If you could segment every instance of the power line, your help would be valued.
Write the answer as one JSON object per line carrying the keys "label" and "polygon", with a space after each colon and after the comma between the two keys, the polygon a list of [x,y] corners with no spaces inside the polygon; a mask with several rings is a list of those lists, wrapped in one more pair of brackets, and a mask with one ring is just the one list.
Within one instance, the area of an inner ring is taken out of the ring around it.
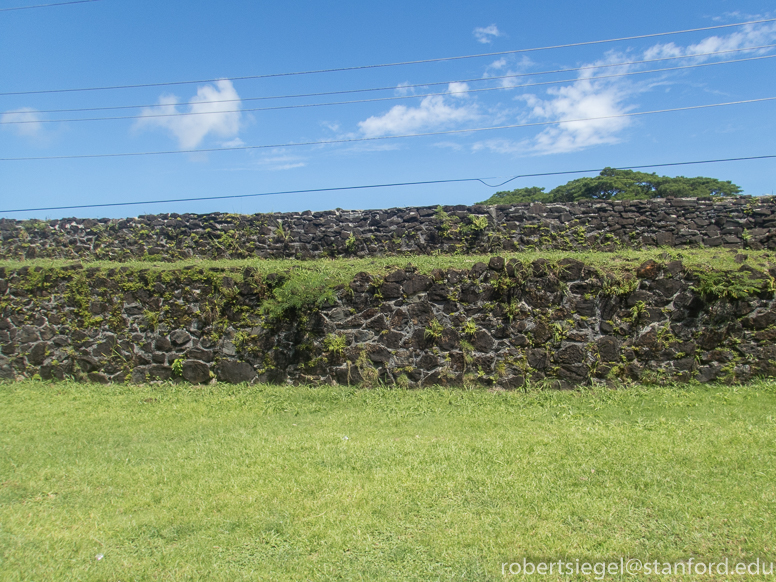
{"label": "power line", "polygon": [[[558,80],[524,84],[506,87],[494,87],[474,89],[468,89],[464,91],[450,91],[410,95],[385,97],[345,101],[250,108],[210,111],[198,111],[121,116],[105,117],[61,119],[34,119],[10,121],[0,121],[0,125],[5,124],[17,124],[122,120],[135,119],[145,119],[199,115],[267,111],[345,105],[429,97],[505,90],[575,82],[580,79],[563,79]],[[592,77],[591,80],[614,78],[653,73],[662,72],[764,59],[775,58],[776,54],[735,60],[681,66]],[[202,105],[199,101],[196,105]]]}
{"label": "power line", "polygon": [[[1,210],[0,213],[37,212],[42,211],[134,206],[140,205],[232,199],[241,199],[265,196],[298,194],[303,193],[317,193],[408,186],[431,185],[449,183],[478,182],[490,188],[498,188],[516,179],[532,177],[541,177],[587,173],[600,172],[605,168],[524,174],[516,175],[498,184],[489,184],[484,181],[493,178],[471,178],[447,179],[350,186],[310,189],[292,190],[236,195],[215,196],[143,201],[137,201],[97,204]],[[774,159],[776,155],[757,156],[717,159],[628,166],[612,168],[618,170],[627,170],[692,165],[751,160]]]}
{"label": "power line", "polygon": [[[353,100],[332,102],[286,105],[254,108],[247,108],[207,111],[197,111],[166,113],[153,113],[134,115],[103,117],[59,119],[34,119],[12,120],[0,120],[0,125],[16,124],[103,121],[138,119],[146,119],[187,116],[282,110],[356,104],[387,101],[412,99],[435,96],[458,95],[481,92],[498,91],[556,84],[571,83],[581,80],[577,78],[548,81],[503,87],[493,87],[474,89],[468,89],[464,91],[453,91]],[[588,80],[594,80],[614,78],[711,66],[774,58],[775,54],[709,63],[703,63],[658,69],[630,72],[592,77]],[[197,102],[196,105],[200,105],[213,102]],[[23,116],[23,111],[18,113]],[[154,107],[160,107],[157,103]],[[11,117],[15,113],[10,112]]]}
{"label": "power line", "polygon": [[0,158],[0,162],[15,161],[30,161],[129,157],[156,155],[203,153],[227,151],[253,150],[305,146],[324,145],[398,139],[404,138],[471,133],[485,131],[554,125],[560,124],[603,120],[608,119],[632,117],[664,113],[694,110],[734,105],[771,101],[776,100],[776,96],[763,98],[711,104],[682,107],[577,119],[569,119],[485,127],[441,131],[398,135],[389,135],[359,138],[348,138],[307,142],[296,142],[281,144],[249,145],[224,148],[204,148],[198,149],[98,154],[86,154],[51,156],[4,158]]}
{"label": "power line", "polygon": [[4,8],[0,8],[0,12],[33,9],[38,8],[53,7],[85,3],[95,2],[101,0],[73,0],[71,1],[54,3],[25,6],[14,7]]}
{"label": "power line", "polygon": [[[407,89],[432,86],[447,85],[454,83],[467,83],[497,80],[513,79],[524,77],[588,70],[592,70],[681,59],[691,59],[745,51],[764,50],[774,48],[776,44],[767,44],[726,50],[632,61],[591,65],[551,70],[520,73],[505,75],[473,78],[402,85],[401,89]],[[391,90],[395,90],[400,87],[392,86],[333,91],[301,94],[295,94],[198,101],[197,105],[206,104],[282,99],[315,97]],[[73,108],[36,110],[36,113],[62,113],[115,110],[155,107],[158,103],[151,104]],[[702,63],[676,68],[688,68],[753,60],[771,57],[767,56],[712,63]],[[507,88],[517,88],[530,85],[504,87]]]}
{"label": "power line", "polygon": [[1,92],[0,96],[42,94],[140,88],[193,84],[209,83],[221,80],[246,80],[283,77],[381,68],[461,60],[466,59],[499,56],[564,48],[568,48],[618,42],[705,31],[770,22],[775,22],[776,18],[771,18],[697,28],[615,38],[547,46],[486,53],[398,62],[312,70],[254,75],[180,81],[76,88],[39,90],[8,92]]}

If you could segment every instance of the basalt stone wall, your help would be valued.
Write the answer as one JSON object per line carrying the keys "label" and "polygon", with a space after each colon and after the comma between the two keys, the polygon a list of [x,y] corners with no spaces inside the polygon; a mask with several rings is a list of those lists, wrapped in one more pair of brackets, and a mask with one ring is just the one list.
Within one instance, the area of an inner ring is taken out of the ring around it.
{"label": "basalt stone wall", "polygon": [[743,197],[732,199],[660,199],[644,201],[594,201],[565,204],[523,204],[492,206],[446,206],[443,214],[432,207],[402,208],[383,210],[310,212],[245,215],[220,214],[194,215],[161,214],[122,219],[65,219],[46,221],[0,220],[0,259],[34,258],[95,259],[122,261],[145,259],[172,261],[183,258],[312,258],[330,256],[363,256],[465,252],[489,253],[531,248],[558,249],[614,249],[624,247],[675,246],[722,246],[734,248],[776,248],[776,199]]}
{"label": "basalt stone wall", "polygon": [[517,388],[544,381],[558,387],[615,379],[666,380],[739,380],[776,374],[776,310],[772,272],[759,272],[745,265],[737,272],[720,274],[715,287],[720,297],[701,294],[704,274],[687,271],[679,261],[660,264],[650,260],[634,272],[615,278],[571,258],[553,264],[543,259],[525,264],[496,256],[467,270],[437,270],[429,274],[418,273],[411,265],[379,276],[360,272],[353,280],[294,307],[275,304],[274,317],[261,310],[290,281],[288,273],[261,276],[252,267],[239,272],[190,268],[181,270],[83,269],[80,265],[59,269],[0,269],[0,377],[78,378],[99,382],[116,382],[179,379],[195,383],[209,382],[213,378],[228,382],[326,383],[409,386],[478,384]]}

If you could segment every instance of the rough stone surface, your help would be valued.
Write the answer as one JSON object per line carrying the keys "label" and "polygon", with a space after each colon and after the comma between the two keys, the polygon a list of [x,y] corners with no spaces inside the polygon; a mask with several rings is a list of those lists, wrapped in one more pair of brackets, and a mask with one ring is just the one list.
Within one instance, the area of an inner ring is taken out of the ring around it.
{"label": "rough stone surface", "polygon": [[256,377],[256,373],[252,366],[247,362],[233,361],[228,360],[221,362],[218,368],[218,378],[223,381],[233,383],[249,382]]}
{"label": "rough stone surface", "polygon": [[209,366],[204,362],[193,360],[187,360],[182,365],[182,375],[185,380],[191,383],[198,384],[207,383],[210,379],[210,373]]}
{"label": "rough stone surface", "polygon": [[[604,249],[659,246],[721,246],[733,248],[776,249],[776,201],[773,197],[716,199],[708,198],[688,199],[661,199],[630,201],[582,201],[574,203],[455,206],[442,207],[449,216],[445,222],[432,207],[242,215],[214,213],[205,215],[187,214],[146,215],[135,218],[97,220],[69,218],[49,221],[0,219],[0,259],[48,258],[126,261],[137,259],[168,261],[191,258],[316,258],[334,256],[361,256],[477,252],[542,248],[573,249]],[[89,307],[93,315],[104,314],[109,305],[97,299]],[[498,261],[476,268],[500,271],[505,265]],[[402,283],[398,272],[386,279],[387,283]],[[4,282],[0,282],[0,293],[5,293]]]}
{"label": "rough stone surface", "polygon": [[649,260],[644,263],[638,267],[636,273],[639,278],[654,279],[659,275],[660,266],[655,260]]}
{"label": "rough stone surface", "polygon": [[[232,382],[401,384],[414,386],[476,384],[514,388],[541,381],[560,387],[602,381],[633,379],[658,382],[671,380],[730,381],[776,375],[776,306],[769,282],[776,272],[762,273],[742,264],[743,273],[764,284],[761,291],[739,299],[705,297],[697,291],[698,275],[675,263],[649,265],[648,277],[630,279],[637,287],[619,295],[602,284],[610,275],[571,259],[554,266],[544,259],[525,266],[495,257],[466,271],[451,269],[420,276],[412,266],[384,273],[392,280],[360,272],[349,284],[335,290],[335,300],[272,320],[260,307],[288,278],[287,272],[263,276],[247,269],[242,274],[220,270],[185,269],[151,273],[141,270],[62,268],[0,268],[4,291],[0,296],[0,379],[39,376],[49,380],[72,378],[97,382],[175,380],[173,366],[180,360],[182,379],[196,384],[210,381],[212,371],[220,381]],[[73,287],[78,287],[86,301],[73,300]],[[387,284],[398,286],[400,293],[384,293]],[[97,316],[92,308],[96,301],[106,309]]]}

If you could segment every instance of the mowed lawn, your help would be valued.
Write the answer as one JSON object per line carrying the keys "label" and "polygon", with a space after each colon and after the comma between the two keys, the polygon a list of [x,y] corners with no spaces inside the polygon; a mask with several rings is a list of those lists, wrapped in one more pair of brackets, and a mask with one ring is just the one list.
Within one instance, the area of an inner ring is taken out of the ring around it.
{"label": "mowed lawn", "polygon": [[529,393],[452,390],[371,390],[340,387],[240,386],[111,386],[23,382],[0,385],[0,580],[497,580],[521,578],[502,574],[502,563],[530,559],[617,559],[621,556],[660,561],[776,558],[776,382],[760,382],[745,386],[657,387]]}

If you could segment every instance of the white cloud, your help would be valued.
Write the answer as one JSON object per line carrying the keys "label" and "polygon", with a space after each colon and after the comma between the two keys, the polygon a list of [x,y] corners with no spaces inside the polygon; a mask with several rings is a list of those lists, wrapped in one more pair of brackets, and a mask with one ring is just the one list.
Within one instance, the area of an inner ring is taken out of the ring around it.
{"label": "white cloud", "polygon": [[221,142],[221,147],[228,148],[233,148],[240,147],[246,145],[244,141],[238,137],[228,141]]}
{"label": "white cloud", "polygon": [[306,166],[306,158],[300,155],[289,153],[285,148],[278,148],[270,151],[261,153],[255,160],[254,164],[263,170],[274,171],[283,171]]}
{"label": "white cloud", "polygon": [[39,137],[43,131],[42,116],[36,109],[26,107],[8,111],[0,115],[0,122],[5,130],[13,132],[22,137],[31,138],[35,138]]}
{"label": "white cloud", "polygon": [[666,58],[682,56],[684,54],[684,50],[672,43],[658,44],[653,46],[644,51],[643,55],[643,59],[648,60]]}
{"label": "white cloud", "polygon": [[396,96],[405,96],[414,94],[414,87],[409,87],[410,83],[406,81],[399,84],[394,91]]}
{"label": "white cloud", "polygon": [[478,27],[474,29],[473,33],[477,41],[481,43],[486,44],[492,43],[494,38],[502,36],[503,34],[497,27],[494,23],[489,26],[485,27]]}
{"label": "white cloud", "polygon": [[[160,97],[158,105],[152,108],[145,108],[135,125],[137,129],[160,128],[167,130],[179,143],[180,149],[191,149],[196,147],[210,134],[226,139],[237,137],[241,127],[241,101],[230,80],[219,80],[213,85],[207,85],[199,88],[196,95],[189,102],[186,112],[194,115],[171,115],[181,113],[178,108],[178,98],[173,95],[164,95]],[[152,117],[155,115],[170,115],[166,117]]]}
{"label": "white cloud", "polygon": [[232,172],[280,171],[284,171],[307,166],[307,158],[303,156],[288,152],[285,148],[276,148],[269,151],[262,150],[261,152],[253,151],[249,153],[250,161],[241,163],[235,166],[225,167],[220,168],[219,171]]}
{"label": "white cloud", "polygon": [[468,96],[469,89],[469,85],[464,82],[453,82],[448,84],[448,92],[454,96],[454,97],[463,98]]}
{"label": "white cloud", "polygon": [[442,142],[433,143],[434,147],[446,149],[450,149],[456,151],[461,151],[464,146],[456,142],[446,141],[440,141]]}
{"label": "white cloud", "polygon": [[321,121],[320,123],[322,126],[330,131],[335,133],[339,131],[341,126],[339,122],[338,122]]}
{"label": "white cloud", "polygon": [[394,135],[414,132],[425,129],[437,128],[474,119],[477,117],[476,106],[468,105],[457,106],[448,104],[444,96],[435,95],[423,98],[418,107],[410,107],[403,105],[396,105],[383,115],[370,117],[358,123],[359,128],[365,137],[377,137],[387,135]]}
{"label": "white cloud", "polygon": [[296,161],[299,159],[289,156],[277,156],[264,159],[261,165],[265,167],[265,169],[273,171],[283,171],[306,166],[306,163],[302,161]]}
{"label": "white cloud", "polygon": [[518,85],[521,81],[514,76],[519,75],[529,69],[534,63],[527,55],[522,55],[517,62],[514,57],[507,58],[503,57],[489,64],[486,68],[483,78],[498,77],[508,77],[499,79],[499,83],[502,88],[512,88]]}
{"label": "white cloud", "polygon": [[344,155],[348,155],[354,153],[374,152],[393,151],[402,149],[402,145],[396,142],[365,142],[361,143],[356,143],[340,148],[337,153]]}
{"label": "white cloud", "polygon": [[531,110],[531,117],[540,120],[564,120],[585,119],[585,121],[571,121],[546,128],[534,138],[533,150],[539,153],[558,153],[574,151],[597,145],[618,143],[619,139],[618,134],[631,124],[631,119],[626,117],[610,117],[624,114],[635,106],[623,103],[632,93],[615,86],[602,85],[588,80],[580,80],[572,85],[547,91],[551,98],[543,100],[531,95],[523,96]]}
{"label": "white cloud", "polygon": [[[697,43],[684,47],[678,46],[674,43],[656,44],[644,51],[644,59],[651,59],[672,56],[684,56],[699,61],[705,61],[715,58],[714,56],[694,56],[702,53],[715,52],[740,49],[752,46],[759,46],[773,43],[776,38],[776,23],[764,23],[744,26],[729,35],[708,37]],[[758,49],[754,52],[760,53],[769,52],[769,49]],[[732,54],[720,55],[716,58],[731,58]],[[741,51],[745,54],[750,51]]]}
{"label": "white cloud", "polygon": [[518,142],[512,140],[499,138],[477,141],[472,147],[472,151],[476,152],[486,150],[496,153],[503,154],[513,154],[524,153],[530,150],[530,143],[525,140]]}
{"label": "white cloud", "polygon": [[[576,81],[566,86],[549,88],[544,99],[532,94],[519,95],[516,99],[524,101],[529,108],[522,121],[531,122],[577,120],[548,126],[532,139],[518,144],[510,143],[508,147],[503,144],[485,144],[492,152],[501,150],[505,153],[512,153],[522,148],[527,152],[542,154],[565,153],[599,145],[619,143],[621,132],[633,123],[630,117],[617,117],[635,108],[627,102],[637,94],[644,91],[645,87],[623,78],[596,79],[595,74],[599,69],[587,69],[580,72]],[[596,66],[622,62],[628,58],[621,53],[609,52],[604,58],[590,65]],[[606,74],[626,72],[629,66],[605,68]]]}
{"label": "white cloud", "polygon": [[[478,142],[474,151],[485,149],[501,153],[531,152],[541,154],[564,153],[601,145],[618,143],[624,130],[632,124],[632,118],[620,116],[634,109],[633,98],[640,93],[664,83],[665,78],[640,82],[625,78],[599,78],[598,75],[608,75],[638,70],[646,65],[624,65],[602,69],[591,68],[580,72],[576,81],[565,86],[548,89],[544,97],[531,94],[520,95],[517,99],[524,101],[528,108],[523,117],[525,121],[585,120],[567,122],[547,127],[532,139],[516,142],[497,140]],[[763,25],[750,25],[728,35],[708,37],[697,43],[685,46],[669,43],[654,44],[642,53],[644,59],[667,57],[686,57],[693,62],[709,60],[714,57],[697,57],[698,53],[712,52],[768,44],[776,40],[776,23]],[[610,52],[591,66],[600,66],[632,60],[632,54]]]}

